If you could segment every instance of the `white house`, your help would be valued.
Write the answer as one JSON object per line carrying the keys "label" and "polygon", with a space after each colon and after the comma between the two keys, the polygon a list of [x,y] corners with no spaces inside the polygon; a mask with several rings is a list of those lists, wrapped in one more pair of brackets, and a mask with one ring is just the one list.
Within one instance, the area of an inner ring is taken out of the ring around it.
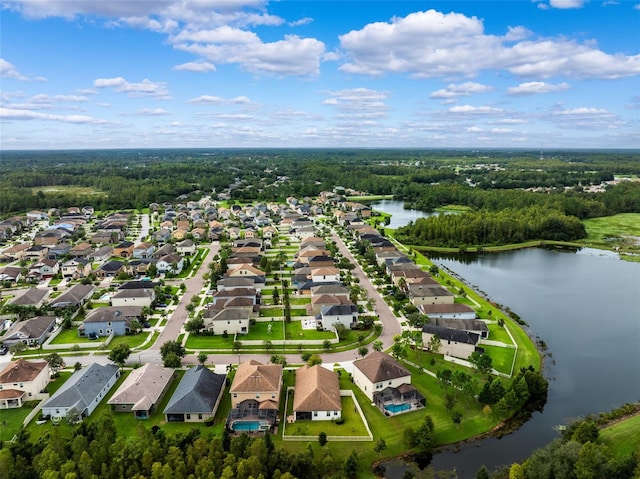
{"label": "white house", "polygon": [[311,269],[311,278],[312,282],[317,284],[322,283],[340,282],[340,272],[338,268],[332,267],[321,267],[317,268]]}
{"label": "white house", "polygon": [[293,406],[294,420],[312,420],[316,421],[337,419],[341,417],[341,401],[338,374],[319,365],[315,365],[311,367],[305,365],[296,370],[296,376]]}
{"label": "white house", "polygon": [[328,330],[335,329],[335,324],[339,323],[347,328],[351,328],[358,320],[358,309],[356,305],[352,304],[336,304],[334,305],[326,305],[321,307],[321,312],[316,319],[320,321],[323,328]]}
{"label": "white house", "polygon": [[154,290],[149,288],[150,289],[125,289],[119,290],[112,296],[111,301],[112,306],[120,307],[121,306],[132,306],[151,307],[152,302],[155,300],[155,294]]}
{"label": "white house", "polygon": [[410,372],[389,355],[385,353],[377,351],[373,351],[362,359],[353,362],[353,379],[355,383],[372,402],[374,393],[389,387],[397,388],[403,384],[411,384],[411,378]]}
{"label": "white house", "polygon": [[430,341],[435,335],[440,339],[440,348],[439,353],[463,359],[467,359],[476,349],[480,335],[473,333],[467,331],[429,324],[422,327],[422,332],[423,348],[427,349]]}
{"label": "white house", "polygon": [[176,245],[176,250],[178,254],[183,255],[194,255],[196,252],[196,245],[194,241],[189,239],[185,239]]}
{"label": "white house", "polygon": [[161,273],[168,273],[179,274],[182,270],[184,266],[184,260],[182,256],[175,254],[168,254],[159,259],[156,265],[157,271]]}

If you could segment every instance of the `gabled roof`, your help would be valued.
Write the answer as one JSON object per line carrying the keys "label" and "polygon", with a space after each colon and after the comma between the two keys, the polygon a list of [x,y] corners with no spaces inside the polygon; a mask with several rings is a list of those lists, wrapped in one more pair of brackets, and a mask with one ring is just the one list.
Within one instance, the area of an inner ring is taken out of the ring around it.
{"label": "gabled roof", "polygon": [[340,283],[334,282],[336,283],[326,283],[311,287],[312,294],[313,296],[325,294],[340,295],[348,295],[350,294],[348,289]]}
{"label": "gabled roof", "polygon": [[51,301],[51,305],[54,306],[58,305],[77,304],[81,302],[85,298],[91,295],[95,289],[93,285],[76,284],[70,288],[64,293],[60,296]]}
{"label": "gabled roof", "polygon": [[420,305],[418,308],[422,313],[427,315],[434,314],[445,314],[466,313],[475,312],[475,310],[469,306],[465,304],[461,303],[454,303],[450,304],[428,304]]}
{"label": "gabled roof", "polygon": [[137,281],[129,281],[120,285],[118,289],[121,290],[149,289],[153,289],[160,284],[152,281]]}
{"label": "gabled roof", "polygon": [[454,296],[451,292],[441,286],[437,285],[425,284],[411,284],[408,286],[411,296],[416,297],[435,297]]}
{"label": "gabled roof", "polygon": [[453,341],[459,343],[474,345],[478,343],[479,338],[478,334],[456,329],[429,324],[422,327],[423,333],[427,333],[437,335],[441,341]]}
{"label": "gabled roof", "polygon": [[225,376],[211,372],[211,371],[203,366],[199,365],[187,370],[169,401],[164,411],[165,414],[206,413],[212,413],[219,396],[223,391],[225,383]]}
{"label": "gabled roof", "polygon": [[131,318],[138,317],[142,314],[142,306],[121,306],[119,307],[103,307],[92,310],[87,316],[84,322],[106,322],[110,321],[114,322],[121,321],[126,321]]}
{"label": "gabled roof", "polygon": [[278,364],[263,364],[255,360],[252,360],[241,363],[238,367],[237,371],[230,389],[230,393],[247,392],[279,392],[282,376],[282,365]]}
{"label": "gabled roof", "polygon": [[8,304],[17,305],[22,305],[26,306],[39,304],[48,293],[49,293],[49,289],[39,289],[34,287],[27,290],[21,295],[11,300]]}
{"label": "gabled roof", "polygon": [[350,315],[358,312],[358,307],[354,304],[339,304],[335,305],[323,305],[321,308],[321,312],[322,316],[337,316]]}
{"label": "gabled roof", "polygon": [[24,321],[16,322],[9,328],[3,339],[7,340],[14,339],[35,339],[41,337],[43,333],[51,329],[56,319],[54,316],[38,316]]}
{"label": "gabled roof", "polygon": [[174,373],[173,369],[163,367],[157,364],[149,363],[138,369],[133,370],[121,385],[108,402],[108,404],[129,404],[133,405],[132,410],[149,411],[153,405],[157,403],[165,389],[171,381]]}
{"label": "gabled roof", "polygon": [[121,289],[116,292],[111,298],[154,298],[155,296],[153,289]]}
{"label": "gabled roof", "polygon": [[36,379],[44,369],[48,368],[48,363],[44,361],[40,362],[30,361],[19,359],[10,363],[0,372],[0,384],[30,382]]}
{"label": "gabled roof", "polygon": [[364,358],[360,360],[354,361],[353,366],[360,370],[363,374],[370,382],[374,383],[410,376],[410,372],[389,355],[385,353],[377,351],[373,351]]}
{"label": "gabled roof", "polygon": [[296,370],[295,392],[294,394],[293,411],[332,411],[341,410],[341,404],[339,383],[338,376],[335,372],[327,370],[320,365],[316,365],[309,367],[306,365]]}
{"label": "gabled roof", "polygon": [[111,260],[101,265],[98,269],[102,271],[109,272],[113,272],[121,270],[124,266],[124,264],[123,263],[116,260]]}
{"label": "gabled roof", "polygon": [[111,378],[118,373],[118,366],[111,364],[102,365],[94,363],[88,367],[75,372],[54,394],[43,406],[44,408],[55,407],[67,408],[74,407],[81,412],[85,410],[91,402],[95,401],[101,391]]}
{"label": "gabled roof", "polygon": [[430,318],[430,324],[451,329],[453,329],[471,332],[488,332],[489,330],[487,324],[483,321],[476,319],[460,319],[438,318]]}

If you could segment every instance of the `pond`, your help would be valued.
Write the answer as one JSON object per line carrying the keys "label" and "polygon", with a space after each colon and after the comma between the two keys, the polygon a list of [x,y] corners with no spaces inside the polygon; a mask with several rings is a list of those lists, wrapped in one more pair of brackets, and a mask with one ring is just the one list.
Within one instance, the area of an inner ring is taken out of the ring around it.
{"label": "pond", "polygon": [[546,342],[549,356],[545,359],[545,374],[550,382],[548,400],[543,412],[537,413],[517,431],[500,439],[488,439],[464,447],[458,452],[446,452],[435,455],[431,465],[437,470],[456,468],[459,479],[473,479],[479,467],[484,464],[491,469],[527,458],[535,448],[542,447],[558,435],[554,427],[588,414],[608,411],[625,403],[637,401],[640,397],[640,264],[622,261],[613,253],[585,248],[577,251],[543,249],[539,248],[492,254],[463,255],[447,258],[433,258],[437,264],[452,271],[494,301],[509,307],[528,323],[530,333]]}

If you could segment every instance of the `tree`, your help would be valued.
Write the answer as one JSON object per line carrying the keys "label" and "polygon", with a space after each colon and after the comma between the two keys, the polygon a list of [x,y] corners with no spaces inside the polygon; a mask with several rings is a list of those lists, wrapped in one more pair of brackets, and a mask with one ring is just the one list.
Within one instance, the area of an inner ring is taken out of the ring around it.
{"label": "tree", "polygon": [[415,431],[415,442],[416,446],[426,452],[428,452],[432,450],[434,439],[434,426],[433,421],[430,415],[426,415],[423,421],[420,425]]}
{"label": "tree", "polygon": [[372,344],[372,349],[375,351],[382,351],[383,347],[383,342],[380,340],[375,340]]}
{"label": "tree", "polygon": [[327,339],[323,341],[323,348],[325,351],[329,351],[331,348],[332,343],[331,342],[331,341]]}
{"label": "tree", "polygon": [[384,438],[379,438],[375,445],[374,450],[379,456],[381,452],[386,449],[386,442]]}
{"label": "tree", "polygon": [[315,354],[313,354],[308,358],[307,363],[307,365],[310,367],[316,365],[322,364],[322,359],[319,355]]}
{"label": "tree", "polygon": [[287,365],[287,361],[286,356],[282,355],[275,354],[271,355],[270,362],[273,364],[281,364],[284,369]]}
{"label": "tree", "polygon": [[358,354],[362,357],[364,358],[368,353],[369,351],[367,347],[366,346],[362,346],[358,348]]}
{"label": "tree", "polygon": [[140,331],[142,330],[142,325],[137,319],[133,319],[129,324],[129,328],[132,333],[132,334],[136,334]]}
{"label": "tree", "polygon": [[589,442],[596,443],[599,435],[599,430],[595,422],[590,420],[586,420],[579,423],[572,434],[571,439],[582,444]]}
{"label": "tree", "polygon": [[273,345],[272,341],[267,339],[268,340],[263,340],[262,344],[264,348],[268,351],[271,349],[272,349]]}
{"label": "tree", "polygon": [[196,317],[185,322],[184,327],[185,331],[197,334],[203,327],[204,329],[204,322],[203,318],[199,317]]}
{"label": "tree", "polygon": [[233,343],[233,350],[237,352],[239,352],[242,347],[242,342],[238,340],[235,340]]}
{"label": "tree", "polygon": [[433,335],[430,339],[427,344],[427,349],[432,352],[432,353],[437,354],[440,352],[441,348],[441,341],[438,335]]}
{"label": "tree", "polygon": [[205,353],[204,352],[200,352],[197,357],[198,363],[203,366],[204,366],[208,358],[208,355]]}
{"label": "tree", "polygon": [[81,419],[81,414],[79,410],[74,407],[73,407],[68,410],[66,415],[65,418],[69,424],[73,425],[78,423]]}
{"label": "tree", "polygon": [[116,364],[121,368],[122,368],[131,354],[131,350],[128,344],[118,344],[111,350],[109,354],[108,359]]}
{"label": "tree", "polygon": [[63,359],[59,354],[54,352],[44,357],[44,359],[48,364],[51,371],[53,372],[54,376],[57,376],[59,371],[65,367],[66,365]]}
{"label": "tree", "polygon": [[348,478],[355,478],[358,468],[358,458],[356,452],[352,451],[345,461],[343,466],[343,470],[345,474]]}
{"label": "tree", "polygon": [[161,347],[160,351],[165,367],[170,367],[175,368],[180,367],[181,363],[181,359],[186,355],[186,350],[178,341],[172,340],[164,343]]}
{"label": "tree", "polygon": [[318,436],[318,441],[320,446],[322,447],[326,445],[327,443],[327,434],[324,432],[320,432]]}

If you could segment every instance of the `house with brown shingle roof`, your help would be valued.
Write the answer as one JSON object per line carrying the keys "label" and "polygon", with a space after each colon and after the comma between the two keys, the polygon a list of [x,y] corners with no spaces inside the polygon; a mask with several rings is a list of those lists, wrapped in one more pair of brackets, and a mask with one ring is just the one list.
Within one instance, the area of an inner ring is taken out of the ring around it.
{"label": "house with brown shingle roof", "polygon": [[411,384],[411,376],[410,372],[389,355],[378,351],[373,351],[362,359],[353,362],[353,381],[373,403],[387,416],[391,416],[424,407],[426,398]]}
{"label": "house with brown shingle roof", "polygon": [[39,308],[43,306],[46,298],[50,291],[49,289],[43,289],[32,287],[25,291],[21,295],[17,296],[9,301],[8,304],[19,306],[33,306]]}
{"label": "house with brown shingle roof", "polygon": [[20,359],[10,363],[0,372],[0,409],[5,409],[21,407],[25,401],[39,400],[47,397],[47,394],[43,392],[49,383],[50,373],[47,362],[28,361]]}
{"label": "house with brown shingle roof", "polygon": [[340,418],[342,411],[338,374],[319,365],[310,367],[306,365],[296,370],[296,376],[293,406],[294,420],[331,420]]}
{"label": "house with brown shingle roof", "polygon": [[153,412],[166,393],[172,381],[174,374],[173,369],[164,367],[157,364],[149,363],[138,369],[134,369],[127,377],[108,402],[114,412],[133,412],[136,419],[147,419]]}
{"label": "house with brown shingle roof", "polygon": [[232,409],[227,419],[227,427],[232,430],[241,431],[265,431],[270,429],[277,423],[281,390],[283,379],[283,369],[281,364],[263,364],[254,360],[241,363],[238,368],[230,389]]}
{"label": "house with brown shingle roof", "polygon": [[41,344],[45,341],[48,333],[54,328],[56,319],[55,316],[38,316],[22,321],[15,321],[5,334],[1,341],[8,347],[21,342],[30,346]]}

